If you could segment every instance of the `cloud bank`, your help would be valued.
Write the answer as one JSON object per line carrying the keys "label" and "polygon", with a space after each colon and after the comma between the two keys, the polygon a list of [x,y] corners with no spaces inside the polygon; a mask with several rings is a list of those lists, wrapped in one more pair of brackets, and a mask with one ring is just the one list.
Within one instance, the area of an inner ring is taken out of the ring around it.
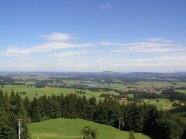
{"label": "cloud bank", "polygon": [[18,71],[80,71],[94,71],[111,70],[124,72],[143,71],[164,72],[185,71],[186,67],[186,44],[160,38],[157,37],[153,38],[148,38],[142,41],[124,42],[101,41],[101,42],[78,42],[73,39],[80,35],[77,35],[56,32],[44,35],[39,36],[47,40],[42,43],[38,43],[37,45],[29,46],[25,43],[25,47],[16,46],[4,47],[5,49],[0,50],[0,64],[4,66],[0,69],[3,71],[9,71],[13,70]]}

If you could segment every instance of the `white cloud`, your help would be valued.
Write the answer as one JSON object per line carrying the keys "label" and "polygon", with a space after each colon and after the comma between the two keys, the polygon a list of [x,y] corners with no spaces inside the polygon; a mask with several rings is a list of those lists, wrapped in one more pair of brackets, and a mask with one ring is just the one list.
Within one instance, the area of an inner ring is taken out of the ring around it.
{"label": "white cloud", "polygon": [[150,38],[146,39],[147,41],[158,42],[165,42],[170,43],[174,41],[163,39],[164,38],[153,37],[155,38]]}
{"label": "white cloud", "polygon": [[56,50],[62,50],[70,48],[81,48],[90,47],[93,45],[90,43],[81,43],[65,42],[48,42],[46,43],[34,46],[30,48],[27,49],[31,52],[46,52]]}
{"label": "white cloud", "polygon": [[84,48],[93,46],[93,44],[91,43],[77,43],[67,40],[74,37],[71,35],[60,33],[52,33],[54,34],[47,35],[43,35],[43,37],[45,37],[49,40],[51,41],[43,43],[40,44],[25,48],[14,47],[10,47],[7,49],[3,51],[5,52],[0,52],[1,53],[3,53],[7,55],[15,55],[26,54],[39,53],[43,53],[58,50],[63,50],[73,48]]}
{"label": "white cloud", "polygon": [[186,65],[182,63],[186,63],[186,56],[184,55],[181,56],[177,55],[171,56],[173,55],[168,55],[164,56],[146,59],[135,59],[117,60],[107,59],[96,61],[96,63],[80,63],[85,65],[82,67],[86,67],[86,70],[88,70],[92,71],[93,68],[96,71],[109,70],[125,72],[138,72],[143,71],[162,72],[170,72],[181,71],[185,71],[186,67]]}
{"label": "white cloud", "polygon": [[153,38],[155,39],[151,39],[151,41],[134,42],[130,43],[107,42],[99,42],[98,45],[103,46],[112,46],[116,48],[111,52],[124,53],[158,53],[175,52],[179,52],[186,51],[186,45],[183,45],[171,42],[172,41],[166,41],[162,39],[156,38],[157,39]]}
{"label": "white cloud", "polygon": [[106,3],[99,5],[99,8],[102,9],[111,9],[112,7],[113,6],[109,3]]}
{"label": "white cloud", "polygon": [[46,40],[53,41],[66,41],[75,37],[77,37],[77,35],[75,35],[63,33],[61,33],[55,32],[50,34],[44,35],[39,36],[48,39]]}
{"label": "white cloud", "polygon": [[9,48],[3,52],[6,53],[10,55],[18,55],[23,54],[40,53],[44,53],[56,50],[63,50],[73,48],[85,48],[93,46],[93,44],[89,43],[80,43],[64,42],[49,42],[45,43],[37,45],[27,48],[21,48],[15,47]]}
{"label": "white cloud", "polygon": [[48,55],[48,57],[53,58],[61,59],[62,58],[70,58],[68,57],[73,58],[74,58],[81,55],[87,54],[87,51],[64,51],[66,52],[56,53]]}
{"label": "white cloud", "polygon": [[30,53],[30,50],[28,49],[23,49],[16,47],[11,47],[13,48],[8,48],[5,52],[5,53],[14,55],[21,54],[26,54]]}
{"label": "white cloud", "polygon": [[123,45],[123,43],[119,43],[106,41],[101,41],[103,42],[98,42],[97,45],[100,46],[119,46]]}
{"label": "white cloud", "polygon": [[[48,41],[47,42],[36,45],[29,47],[24,47],[11,46],[4,50],[1,50],[0,52],[0,56],[12,56],[17,57],[31,55],[35,53],[40,53],[43,55],[45,55],[47,53],[55,53],[52,51],[63,51],[69,49],[79,49],[86,48],[94,46],[94,44],[92,43],[77,43],[69,40],[69,39],[74,37],[74,35],[72,35],[61,33],[51,33],[53,34],[46,35],[42,35],[42,37],[46,37]],[[71,53],[67,54],[70,55],[70,54]]]}
{"label": "white cloud", "polygon": [[[4,65],[1,70],[11,69],[18,70],[22,70],[31,71],[29,70],[35,71],[33,70],[42,71],[98,71],[109,70],[126,72],[141,71],[165,72],[184,71],[186,68],[186,64],[182,64],[186,62],[186,55],[182,54],[183,55],[165,55],[163,56],[146,59],[147,58],[137,59],[127,59],[113,60],[112,58],[108,59],[105,58],[92,61],[88,59],[88,62],[80,61],[75,60],[77,59],[66,60],[68,59],[62,60],[48,60],[36,61],[30,60],[27,65],[24,60],[17,63],[6,63],[2,64],[3,66]],[[63,59],[64,57],[56,54],[55,58]],[[69,52],[69,55],[73,55],[72,52]]]}
{"label": "white cloud", "polygon": [[[127,43],[104,41],[95,43],[89,42],[91,43],[75,42],[71,40],[69,36],[64,39],[56,39],[61,37],[55,37],[52,39],[48,39],[49,41],[36,45],[28,47],[20,47],[12,46],[0,51],[0,56],[6,61],[0,60],[0,64],[4,66],[0,70],[4,70],[11,69],[20,70],[25,69],[23,70],[54,71],[99,71],[103,70],[126,71],[175,71],[182,70],[186,69],[186,44],[181,44],[159,38],[151,38],[144,41],[139,41]],[[146,53],[149,53],[149,56],[145,56]]]}

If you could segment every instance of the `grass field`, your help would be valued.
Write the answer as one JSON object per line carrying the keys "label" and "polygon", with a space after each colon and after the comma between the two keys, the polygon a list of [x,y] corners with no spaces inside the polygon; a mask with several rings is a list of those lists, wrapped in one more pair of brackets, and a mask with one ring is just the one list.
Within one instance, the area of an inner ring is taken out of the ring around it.
{"label": "grass field", "polygon": [[183,93],[186,95],[186,90],[175,90],[176,92]]}
{"label": "grass field", "polygon": [[143,87],[141,86],[146,87],[154,87],[159,88],[169,86],[173,85],[172,84],[168,82],[137,82],[137,86]]}
{"label": "grass field", "polygon": [[[15,93],[16,92],[26,92],[26,94],[22,97],[27,96],[31,99],[33,99],[35,97],[39,97],[44,95],[49,96],[53,95],[52,94],[56,95],[60,95],[62,93],[64,95],[66,95],[72,93],[77,94],[75,90],[76,89],[66,88],[60,88],[48,87],[42,88],[28,87],[25,85],[4,85],[4,88],[0,88],[2,90],[5,92],[5,91],[9,93],[11,93],[13,89]],[[103,94],[116,94],[116,93],[112,91],[108,92],[97,92],[86,90],[82,90],[86,92],[85,96],[88,98],[95,96],[97,98],[95,99],[100,99],[100,95]],[[83,96],[82,94],[78,94],[78,95]],[[76,90],[78,90],[77,88]]]}
{"label": "grass field", "polygon": [[176,82],[175,88],[176,87],[183,87],[184,86],[185,87],[186,86],[186,82]]}
{"label": "grass field", "polygon": [[[73,93],[78,95],[83,96],[83,94],[77,94],[77,92],[76,92],[78,89],[64,88],[60,88],[48,87],[42,88],[28,87],[25,85],[4,85],[4,88],[0,88],[0,89],[9,93],[11,93],[13,89],[15,93],[16,92],[26,92],[26,94],[25,95],[21,94],[23,98],[24,97],[26,96],[29,97],[31,99],[33,99],[35,97],[39,97],[44,95],[49,96],[53,95],[52,94],[56,95],[60,95],[62,93],[64,96],[68,94]],[[159,99],[159,101],[158,103],[156,99],[144,99],[145,102],[151,104],[155,105],[159,110],[164,109],[162,110],[167,110],[172,108],[172,104],[174,103],[167,99]],[[86,92],[85,96],[88,98],[95,96],[97,100],[101,99],[100,96],[102,94],[117,94],[117,93],[112,91],[108,92],[96,92],[88,90],[82,90]],[[116,85],[115,87],[118,87],[125,88],[125,86]],[[129,97],[133,97],[133,93],[132,95],[131,93]]]}
{"label": "grass field", "polygon": [[126,91],[128,86],[123,84],[117,83],[111,83],[109,87],[110,88],[123,91]]}
{"label": "grass field", "polygon": [[153,81],[155,82],[137,82],[136,85],[139,86],[143,87],[141,86],[146,87],[154,87],[158,88],[172,86],[177,87],[181,87],[186,86],[186,82],[173,82],[175,83],[167,82],[159,82]]}
{"label": "grass field", "polygon": [[[129,132],[124,131],[120,131],[117,129],[110,126],[99,124],[89,121],[78,119],[64,119],[60,118],[62,119],[55,119],[43,121],[43,122],[28,124],[28,127],[31,135],[31,139],[76,139],[82,137],[80,133],[83,128],[87,125],[97,129],[99,133],[98,139],[127,139],[129,134]],[[135,135],[136,139],[149,139],[151,138],[147,136],[140,133],[135,133]]]}
{"label": "grass field", "polygon": [[158,103],[156,99],[144,99],[144,102],[155,105],[159,111],[160,110],[162,109],[163,110],[168,110],[173,108],[172,103],[173,105],[174,101],[173,102],[168,99],[158,99]]}
{"label": "grass field", "polygon": [[64,80],[62,81],[68,85],[78,84],[83,83],[95,83],[95,82],[88,80]]}

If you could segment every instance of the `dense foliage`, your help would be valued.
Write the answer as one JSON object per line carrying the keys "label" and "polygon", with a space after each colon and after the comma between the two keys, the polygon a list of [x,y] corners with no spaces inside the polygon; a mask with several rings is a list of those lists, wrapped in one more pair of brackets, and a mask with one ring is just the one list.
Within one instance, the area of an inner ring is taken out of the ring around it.
{"label": "dense foliage", "polygon": [[136,139],[134,135],[134,133],[135,132],[131,131],[129,133],[129,138],[127,139]]}
{"label": "dense foliage", "polygon": [[87,126],[86,127],[85,126],[81,132],[82,136],[83,134],[83,139],[96,139],[99,134],[97,130],[92,128],[93,127]]}
{"label": "dense foliage", "polygon": [[130,94],[134,94],[134,98],[137,99],[153,99],[162,98],[166,99],[175,100],[184,101],[182,102],[186,101],[186,95],[183,93],[175,92],[174,89],[167,89],[163,91],[162,92],[161,94],[151,93],[146,92],[134,91],[129,91],[126,93]]}
{"label": "dense foliage", "polygon": [[[17,137],[17,119],[19,118],[24,119],[28,122],[38,122],[47,119],[64,117],[65,118],[79,118],[96,122],[110,125],[114,127],[120,128],[122,130],[141,132],[159,139],[163,139],[182,138],[184,139],[185,135],[186,125],[182,124],[179,119],[173,118],[169,115],[157,110],[153,105],[144,104],[140,104],[133,102],[126,104],[120,104],[119,101],[108,99],[101,100],[97,102],[95,97],[88,99],[78,96],[74,94],[70,94],[66,96],[61,95],[57,96],[44,96],[30,100],[26,97],[23,99],[21,99],[20,94],[12,92],[10,96],[0,91],[0,110],[1,108],[0,115],[1,123],[0,130],[0,136],[5,137],[2,139],[13,139]],[[28,134],[25,125],[22,136],[26,139]]]}
{"label": "dense foliage", "polygon": [[18,137],[18,126],[17,128],[18,123],[18,119],[22,119],[22,130],[21,135],[22,139],[27,139],[28,137],[28,132],[26,126],[24,122],[27,118],[26,112],[24,106],[23,100],[21,99],[20,95],[12,93],[9,97],[7,94],[8,93],[3,93],[0,89],[0,138],[3,139],[17,139]]}

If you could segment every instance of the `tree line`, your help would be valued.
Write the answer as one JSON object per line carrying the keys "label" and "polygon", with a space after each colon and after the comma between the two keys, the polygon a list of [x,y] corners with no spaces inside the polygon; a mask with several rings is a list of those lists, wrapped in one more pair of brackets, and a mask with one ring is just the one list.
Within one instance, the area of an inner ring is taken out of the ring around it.
{"label": "tree line", "polygon": [[118,101],[111,99],[106,99],[97,101],[95,97],[92,97],[88,99],[85,96],[81,97],[74,94],[70,94],[65,96],[62,94],[58,96],[54,95],[50,96],[44,96],[30,100],[29,97],[21,98],[20,94],[13,91],[10,95],[1,91],[0,92],[0,138],[5,139],[17,139],[17,119],[19,118],[24,119],[22,136],[24,139],[28,139],[28,131],[24,122],[37,122],[42,121],[47,119],[60,118],[78,118],[93,121],[99,123],[110,125],[117,128],[121,130],[138,132],[142,132],[152,137],[155,137],[159,139],[171,139],[175,138],[185,139],[186,126],[176,118],[172,118],[171,115],[167,114],[162,111],[158,111],[155,106],[147,104],[140,104],[133,102],[126,104],[122,104]]}
{"label": "tree line", "polygon": [[25,139],[29,138],[28,131],[27,127],[24,121],[27,119],[26,110],[24,106],[24,101],[19,94],[15,94],[13,93],[10,95],[6,94],[8,93],[3,93],[0,89],[0,138],[3,139],[17,139],[18,137],[18,119],[19,119],[23,120],[22,124],[21,122],[22,128],[21,137]]}

